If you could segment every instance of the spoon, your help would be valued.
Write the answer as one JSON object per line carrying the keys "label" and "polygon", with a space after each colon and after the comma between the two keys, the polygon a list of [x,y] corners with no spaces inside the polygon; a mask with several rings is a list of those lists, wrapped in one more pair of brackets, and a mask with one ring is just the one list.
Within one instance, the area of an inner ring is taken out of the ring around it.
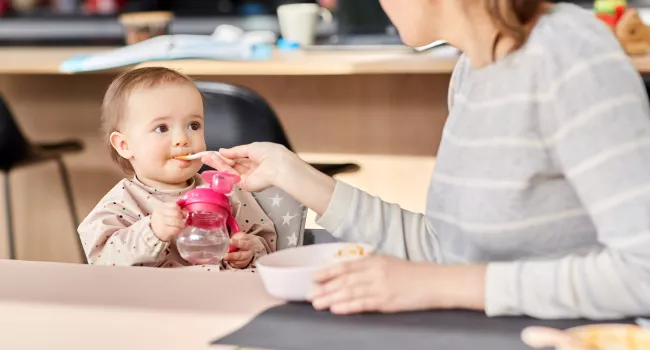
{"label": "spoon", "polygon": [[[194,160],[202,158],[205,155],[209,152],[213,152],[211,151],[202,151],[204,152],[200,152],[192,154],[179,156],[175,156],[174,159],[185,160]],[[218,152],[214,152],[214,153],[219,154]]]}

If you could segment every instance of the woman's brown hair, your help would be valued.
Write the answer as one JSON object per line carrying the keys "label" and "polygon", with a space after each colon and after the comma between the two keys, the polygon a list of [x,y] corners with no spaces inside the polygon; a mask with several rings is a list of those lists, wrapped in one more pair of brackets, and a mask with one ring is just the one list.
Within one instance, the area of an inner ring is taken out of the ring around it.
{"label": "woman's brown hair", "polygon": [[515,50],[524,45],[527,39],[529,31],[528,24],[537,17],[538,14],[542,11],[546,1],[542,0],[486,0],[486,4],[488,13],[495,23],[499,32],[499,37],[509,37],[515,40]]}

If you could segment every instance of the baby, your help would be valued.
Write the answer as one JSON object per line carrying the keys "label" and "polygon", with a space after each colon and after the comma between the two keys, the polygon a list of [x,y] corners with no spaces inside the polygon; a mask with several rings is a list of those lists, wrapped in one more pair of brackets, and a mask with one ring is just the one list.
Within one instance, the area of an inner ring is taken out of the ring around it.
{"label": "baby", "polygon": [[[187,161],[174,159],[174,157],[207,150],[204,135],[204,116],[202,96],[190,78],[178,72],[164,68],[143,68],[124,73],[115,79],[106,92],[102,106],[102,125],[113,159],[130,178],[121,180],[101,201],[79,226],[78,230],[89,264],[161,267],[179,267],[193,265],[180,257],[175,244],[175,238],[186,226],[183,212],[175,202],[187,192],[204,183],[197,173],[202,165],[200,160]],[[225,256],[221,268],[230,269],[252,268],[257,258],[275,250],[276,234],[273,224],[250,193],[235,188],[230,200],[234,216],[243,232],[234,233],[230,243],[240,249]]]}

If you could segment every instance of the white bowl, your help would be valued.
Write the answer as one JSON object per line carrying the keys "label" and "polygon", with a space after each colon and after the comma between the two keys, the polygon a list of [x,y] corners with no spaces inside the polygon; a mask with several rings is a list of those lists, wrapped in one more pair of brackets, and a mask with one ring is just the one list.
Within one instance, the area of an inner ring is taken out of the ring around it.
{"label": "white bowl", "polygon": [[344,243],[329,243],[325,244],[310,245],[282,250],[262,257],[256,262],[257,270],[268,293],[274,297],[288,301],[304,301],[314,287],[313,278],[314,272],[329,264],[355,257],[336,257],[339,250],[359,245],[363,247],[367,255],[372,252],[372,247],[364,244]]}

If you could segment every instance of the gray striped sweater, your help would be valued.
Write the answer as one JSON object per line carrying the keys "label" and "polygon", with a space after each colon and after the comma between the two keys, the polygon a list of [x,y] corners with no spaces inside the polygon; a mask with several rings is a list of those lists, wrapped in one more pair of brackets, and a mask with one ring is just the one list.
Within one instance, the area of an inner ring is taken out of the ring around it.
{"label": "gray striped sweater", "polygon": [[337,237],[374,244],[386,253],[415,260],[452,264],[479,262],[488,263],[486,289],[486,312],[489,316],[525,314],[542,318],[563,318],[584,317],[602,319],[650,313],[650,113],[647,95],[639,75],[609,30],[588,12],[571,4],[559,4],[540,20],[524,48],[487,67],[475,70],[465,56],[461,58],[452,76],[449,99],[449,113],[430,186],[426,214],[416,214],[339,182],[329,207],[318,223]]}

